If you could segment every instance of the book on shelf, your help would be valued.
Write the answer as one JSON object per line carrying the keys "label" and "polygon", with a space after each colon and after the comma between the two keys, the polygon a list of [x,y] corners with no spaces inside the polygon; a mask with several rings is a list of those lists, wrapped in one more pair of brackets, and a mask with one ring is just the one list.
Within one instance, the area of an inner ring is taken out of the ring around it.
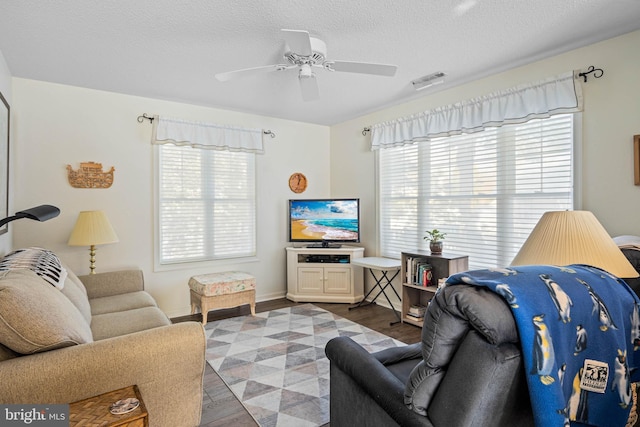
{"label": "book on shelf", "polygon": [[420,316],[417,316],[410,313],[406,313],[406,317],[413,320],[419,321],[423,321],[424,319],[424,315]]}
{"label": "book on shelf", "polygon": [[433,273],[432,267],[425,258],[406,257],[406,283],[419,286],[430,286],[432,281]]}
{"label": "book on shelf", "polygon": [[421,286],[430,286],[432,282],[432,266],[429,264],[421,264],[418,273],[418,278]]}
{"label": "book on shelf", "polygon": [[426,307],[421,305],[413,305],[409,307],[408,314],[409,314],[420,317],[424,316],[424,315],[426,311]]}
{"label": "book on shelf", "polygon": [[406,260],[406,276],[405,281],[410,284],[414,284],[415,280],[415,270],[416,258],[412,257],[407,257]]}

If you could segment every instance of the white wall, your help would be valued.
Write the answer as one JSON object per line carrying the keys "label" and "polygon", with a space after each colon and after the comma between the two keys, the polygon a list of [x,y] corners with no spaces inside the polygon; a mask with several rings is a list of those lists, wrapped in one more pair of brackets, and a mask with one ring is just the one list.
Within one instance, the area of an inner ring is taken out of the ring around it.
{"label": "white wall", "polygon": [[[640,133],[640,57],[636,52],[640,39],[639,31],[457,87],[435,93],[336,125],[331,128],[247,114],[14,78],[12,91],[13,211],[49,202],[62,208],[61,216],[48,222],[18,221],[12,223],[15,247],[38,245],[55,250],[79,275],[89,272],[86,249],[66,246],[66,242],[79,210],[105,209],[120,237],[120,243],[99,247],[97,258],[98,272],[129,267],[143,268],[147,281],[147,288],[157,299],[161,307],[172,317],[189,311],[186,283],[190,275],[239,268],[257,276],[259,301],[285,294],[286,200],[295,196],[287,187],[288,175],[298,170],[309,177],[309,188],[301,197],[360,197],[362,204],[363,245],[368,257],[378,254],[375,211],[375,156],[369,149],[369,137],[361,135],[362,129],[372,124],[478,96],[573,69],[586,69],[590,64],[604,69],[605,77],[584,83],[582,208],[593,211],[611,235],[626,234],[640,235],[640,221],[636,220],[640,202],[640,187],[633,185],[632,135]],[[137,123],[136,117],[144,112],[207,121],[273,129],[278,138],[266,141],[267,154],[259,157],[258,168],[259,214],[258,261],[243,264],[221,263],[160,273],[153,271],[153,190],[152,149],[149,144],[151,125]],[[101,162],[105,168],[116,166],[115,184],[108,190],[73,189],[67,182],[65,166],[70,163],[75,169],[83,161]],[[0,60],[0,89],[5,93],[9,74],[5,62]],[[6,236],[0,236],[0,250],[8,244]]]}
{"label": "white wall", "polygon": [[[287,199],[297,197],[288,189],[288,178],[292,172],[301,171],[309,178],[309,186],[303,197],[329,197],[329,131],[328,127],[241,113],[29,80],[13,78],[13,111],[15,170],[14,198],[16,208],[22,209],[46,203],[58,206],[62,210],[59,217],[44,223],[24,220],[13,222],[14,248],[37,245],[53,250],[78,274],[87,274],[89,270],[88,248],[70,247],[65,245],[80,210],[105,210],[120,239],[119,243],[97,247],[97,272],[131,267],[144,269],[147,288],[169,316],[189,314],[187,280],[194,274],[239,269],[255,275],[257,279],[257,299],[261,300],[283,297],[286,291],[285,248],[287,244]],[[258,260],[246,263],[220,262],[162,272],[153,272],[153,150],[150,144],[151,126],[147,120],[141,124],[135,119],[142,113],[164,115],[179,118],[273,130],[278,137],[265,139],[266,154],[258,156],[257,168],[258,210]],[[75,189],[68,184],[65,167],[68,163],[76,170],[85,161],[101,162],[104,169],[115,167],[115,181],[110,189]]]}
{"label": "white wall", "polygon": [[[12,108],[11,74],[4,57],[0,50],[0,91],[10,106],[10,110]],[[11,250],[12,236],[11,227],[8,227],[8,232],[0,236],[0,255],[6,254]],[[13,214],[12,208],[11,191],[9,197],[9,215]],[[6,182],[4,177],[0,177],[0,185],[5,186]],[[12,176],[13,169],[10,160],[9,165],[9,172]],[[9,115],[13,114],[11,110]],[[10,151],[10,155],[12,158],[12,154]],[[10,178],[10,183],[12,182]]]}
{"label": "white wall", "polygon": [[585,70],[591,65],[604,69],[604,75],[601,79],[590,78],[583,84],[584,106],[582,133],[583,138],[582,173],[582,209],[592,211],[612,236],[623,234],[640,235],[640,187],[633,184],[633,135],[640,134],[640,58],[637,52],[640,41],[640,30],[622,36],[450,89],[428,94],[418,99],[345,122],[331,127],[331,193],[360,197],[365,207],[363,238],[366,256],[374,256],[377,252],[377,236],[375,215],[375,155],[369,149],[369,136],[362,136],[362,129],[373,124],[456,102],[575,69]]}

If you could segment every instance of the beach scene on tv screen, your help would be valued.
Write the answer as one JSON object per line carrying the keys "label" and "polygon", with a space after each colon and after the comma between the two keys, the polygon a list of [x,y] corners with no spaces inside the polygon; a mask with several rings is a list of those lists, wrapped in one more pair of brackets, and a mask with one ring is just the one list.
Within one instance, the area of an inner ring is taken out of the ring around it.
{"label": "beach scene on tv screen", "polygon": [[291,240],[307,241],[312,240],[358,241],[358,207],[357,200],[335,200],[327,201],[301,200],[299,201],[291,201],[290,211],[291,229]]}

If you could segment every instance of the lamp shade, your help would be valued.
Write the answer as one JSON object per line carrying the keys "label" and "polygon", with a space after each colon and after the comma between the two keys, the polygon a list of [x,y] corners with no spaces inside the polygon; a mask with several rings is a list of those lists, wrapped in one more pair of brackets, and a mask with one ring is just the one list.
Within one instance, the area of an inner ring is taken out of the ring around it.
{"label": "lamp shade", "polygon": [[109,221],[106,215],[103,211],[84,211],[80,212],[74,228],[68,241],[68,245],[73,246],[86,246],[106,244],[118,242],[118,238]]}
{"label": "lamp shade", "polygon": [[60,212],[60,209],[54,206],[50,205],[41,205],[32,208],[17,212],[14,216],[8,217],[0,220],[0,228],[9,222],[22,218],[26,218],[43,222],[58,216]]}
{"label": "lamp shade", "polygon": [[588,211],[558,211],[554,212],[546,212],[539,221],[512,262],[511,266],[544,264],[562,266],[573,264],[584,264],[600,268],[618,277],[625,278],[639,277],[638,273],[593,214]]}

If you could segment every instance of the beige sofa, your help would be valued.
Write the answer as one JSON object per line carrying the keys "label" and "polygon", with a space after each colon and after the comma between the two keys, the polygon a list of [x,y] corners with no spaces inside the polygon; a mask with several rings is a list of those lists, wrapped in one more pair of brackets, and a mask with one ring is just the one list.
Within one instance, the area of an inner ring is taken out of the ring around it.
{"label": "beige sofa", "polygon": [[0,273],[0,404],[14,404],[69,403],[135,384],[139,389],[149,414],[150,426],[198,426],[201,417],[206,340],[200,322],[172,323],[157,306],[154,300],[144,289],[142,271],[131,270],[77,277],[68,269],[63,289],[57,289],[33,271],[11,269]]}

